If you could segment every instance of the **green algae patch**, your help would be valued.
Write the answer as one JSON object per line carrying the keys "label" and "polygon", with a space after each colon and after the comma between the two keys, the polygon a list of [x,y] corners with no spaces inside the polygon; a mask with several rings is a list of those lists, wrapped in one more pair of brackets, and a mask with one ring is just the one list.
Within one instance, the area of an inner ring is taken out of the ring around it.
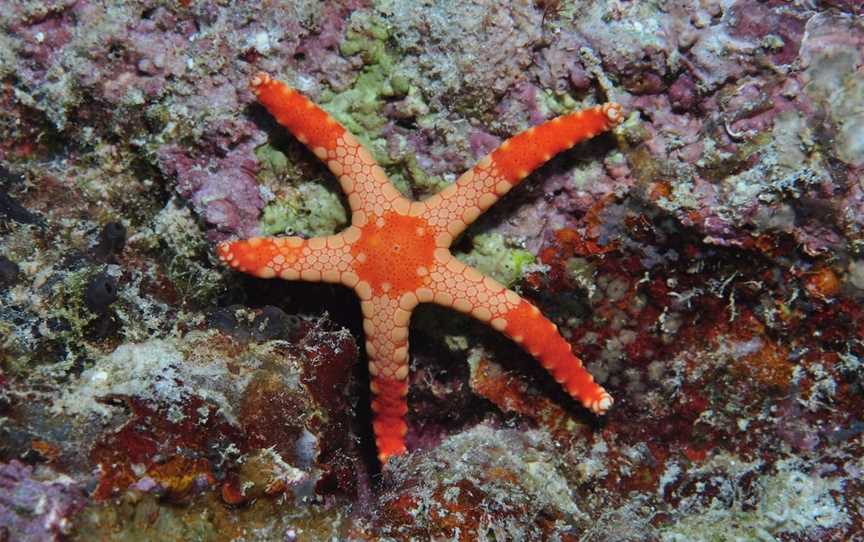
{"label": "green algae patch", "polygon": [[579,102],[571,94],[564,92],[558,92],[552,89],[543,89],[538,94],[538,107],[548,116],[551,112],[554,116],[558,116],[574,112],[588,106]]}
{"label": "green algae patch", "polygon": [[403,161],[404,173],[398,172],[394,175],[390,177],[394,185],[404,194],[408,194],[409,186],[413,186],[423,193],[432,194],[436,193],[442,190],[451,183],[442,177],[435,175],[430,175],[423,170],[418,163],[416,156],[411,152],[406,152],[400,157]]}
{"label": "green algae patch", "polygon": [[501,234],[495,233],[479,234],[473,238],[474,247],[471,252],[456,255],[461,261],[476,268],[484,274],[493,278],[505,286],[509,287],[520,279],[526,266],[535,262],[535,258],[533,254],[517,246],[511,241],[504,238]]}
{"label": "green algae patch", "polygon": [[344,40],[340,45],[340,53],[345,57],[359,57],[363,62],[364,68],[349,88],[337,92],[325,90],[319,98],[320,105],[332,115],[368,149],[378,163],[385,168],[395,187],[405,196],[412,196],[412,186],[424,187],[428,185],[440,184],[437,179],[432,179],[417,166],[413,153],[392,151],[382,133],[390,119],[385,113],[387,104],[398,100],[400,110],[425,114],[428,110],[420,90],[412,84],[410,74],[401,67],[398,61],[400,52],[391,50],[392,41],[388,24],[380,16],[370,13],[358,12],[353,15]]}
{"label": "green algae patch", "polygon": [[255,150],[255,155],[261,168],[275,172],[284,172],[289,170],[289,161],[287,156],[282,152],[269,144],[259,146]]}
{"label": "green algae patch", "polygon": [[310,237],[331,235],[340,230],[347,222],[346,212],[338,196],[319,184],[308,182],[293,188],[286,195],[271,202],[264,208],[260,223],[260,227],[262,235],[291,234],[301,233]]}
{"label": "green algae patch", "polygon": [[[322,166],[316,163],[312,166],[317,169],[307,171],[298,155],[287,155],[270,144],[265,144],[254,150],[260,166],[258,177],[260,183],[273,194],[271,201],[265,206],[260,217],[259,227],[262,235],[301,234],[309,237],[330,235],[340,230],[347,222],[347,214],[340,198],[340,190],[335,182],[328,183],[323,175]],[[303,180],[311,177],[314,180]]]}
{"label": "green algae patch", "polygon": [[396,70],[396,61],[388,49],[389,32],[386,25],[380,18],[368,13],[357,13],[353,16],[345,39],[340,46],[340,52],[344,57],[360,56],[364,63],[364,68],[351,87],[341,92],[325,91],[320,98],[321,105],[341,123],[362,143],[369,149],[381,165],[389,164],[384,140],[379,136],[388,118],[383,113],[385,99],[407,95],[410,88],[409,78]]}

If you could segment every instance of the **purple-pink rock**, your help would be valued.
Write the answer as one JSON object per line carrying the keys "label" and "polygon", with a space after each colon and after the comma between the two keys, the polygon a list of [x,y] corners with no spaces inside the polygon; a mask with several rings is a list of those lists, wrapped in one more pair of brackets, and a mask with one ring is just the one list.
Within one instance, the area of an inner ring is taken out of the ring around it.
{"label": "purple-pink rock", "polygon": [[86,504],[87,498],[80,484],[65,476],[55,473],[48,467],[33,467],[14,460],[8,463],[0,463],[0,540],[43,542],[63,539],[63,535],[68,533],[72,526],[72,519]]}
{"label": "purple-pink rock", "polygon": [[691,109],[696,102],[695,85],[692,79],[687,75],[682,75],[669,87],[669,100],[674,111],[679,112],[683,112]]}
{"label": "purple-pink rock", "polygon": [[258,168],[258,163],[253,150],[265,140],[258,133],[230,149],[222,156],[195,155],[177,144],[163,146],[158,153],[159,163],[165,174],[177,178],[177,191],[184,197],[191,201],[197,212],[210,224],[216,227],[216,231],[211,233],[212,240],[221,240],[231,234],[249,237],[257,234],[259,214],[264,205],[255,176]]}

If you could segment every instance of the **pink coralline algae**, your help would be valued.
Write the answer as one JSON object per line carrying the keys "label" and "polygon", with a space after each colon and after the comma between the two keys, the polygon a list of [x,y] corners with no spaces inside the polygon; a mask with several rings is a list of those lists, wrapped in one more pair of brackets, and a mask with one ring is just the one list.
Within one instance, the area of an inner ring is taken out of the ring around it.
{"label": "pink coralline algae", "polygon": [[84,487],[68,477],[54,472],[48,467],[33,467],[13,460],[8,463],[0,463],[0,540],[41,541],[60,540],[71,531],[73,516],[82,510],[87,501]]}
{"label": "pink coralline algae", "polygon": [[257,234],[259,214],[264,204],[255,176],[258,166],[254,153],[254,148],[264,141],[260,138],[251,138],[226,151],[224,156],[203,157],[189,152],[177,145],[168,145],[161,148],[158,154],[160,165],[165,173],[177,178],[177,191],[191,202],[199,214],[219,231],[251,236]]}
{"label": "pink coralline algae", "polygon": [[696,104],[695,85],[691,77],[686,75],[682,75],[669,87],[669,100],[674,110],[679,112],[686,111],[692,108]]}

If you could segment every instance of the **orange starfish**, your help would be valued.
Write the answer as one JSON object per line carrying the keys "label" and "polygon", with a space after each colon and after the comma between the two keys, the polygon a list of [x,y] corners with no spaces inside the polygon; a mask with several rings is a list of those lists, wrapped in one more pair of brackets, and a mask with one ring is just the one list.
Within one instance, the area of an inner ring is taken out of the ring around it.
{"label": "orange starfish", "polygon": [[332,117],[295,90],[261,72],[251,80],[251,88],[268,111],[336,174],[351,209],[351,226],[336,235],[306,239],[298,237],[253,238],[223,243],[217,248],[220,259],[237,270],[263,278],[340,283],[354,289],[361,301],[372,392],[373,425],[380,462],[405,451],[408,375],[409,318],[418,303],[436,303],[470,315],[512,338],[541,363],[572,397],[597,414],[607,412],[614,400],[590,375],[551,322],[542,316],[537,308],[512,291],[456,259],[448,250],[455,238],[513,186],[554,155],[617,125],[623,119],[619,104],[610,103],[562,116],[513,136],[448,187],[424,201],[411,201],[401,196],[366,149]]}

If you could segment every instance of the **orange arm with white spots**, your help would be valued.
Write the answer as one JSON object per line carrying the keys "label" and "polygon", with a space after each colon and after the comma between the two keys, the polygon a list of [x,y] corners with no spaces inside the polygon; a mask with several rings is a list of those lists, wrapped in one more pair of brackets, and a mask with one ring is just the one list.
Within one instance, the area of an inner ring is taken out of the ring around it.
{"label": "orange arm with white spots", "polygon": [[217,250],[220,260],[236,270],[261,278],[280,278],[288,280],[320,281],[346,284],[352,281],[356,284],[356,277],[351,266],[352,258],[349,244],[346,239],[347,231],[337,235],[307,239],[296,237],[258,237],[237,241],[220,243]]}
{"label": "orange arm with white spots", "polygon": [[353,212],[362,210],[379,216],[386,211],[396,207],[407,210],[409,204],[391,184],[382,169],[375,161],[370,153],[333,117],[299,92],[282,82],[271,78],[268,74],[260,72],[251,81],[251,87],[261,104],[273,115],[275,119],[325,163],[338,179]]}
{"label": "orange arm with white spots", "polygon": [[441,246],[446,246],[476,219],[502,196],[536,169],[559,153],[600,133],[611,130],[623,120],[621,107],[614,102],[598,106],[558,117],[522,132],[504,142],[494,151],[482,159],[453,184],[420,204],[426,208],[421,211],[428,217],[431,224],[443,238]]}
{"label": "orange arm with white spots", "polygon": [[604,414],[612,405],[613,399],[605,389],[596,383],[579,358],[573,354],[571,345],[558,333],[556,325],[544,317],[536,307],[499,283],[453,257],[440,251],[436,256],[437,264],[430,272],[426,287],[418,291],[421,301],[431,301],[470,315],[508,336],[539,361],[542,365],[571,396],[596,414]]}

